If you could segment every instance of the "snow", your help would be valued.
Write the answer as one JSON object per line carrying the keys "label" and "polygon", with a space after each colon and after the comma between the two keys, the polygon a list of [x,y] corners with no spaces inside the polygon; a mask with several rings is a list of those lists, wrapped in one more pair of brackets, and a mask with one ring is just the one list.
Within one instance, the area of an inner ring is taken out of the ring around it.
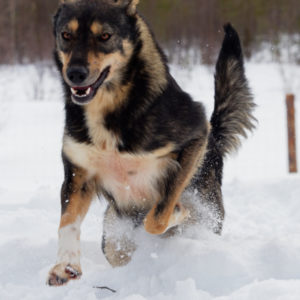
{"label": "snow", "polygon": [[[51,69],[42,69],[31,66],[0,67],[1,118],[0,125],[0,299],[7,300],[13,299],[42,300],[52,299],[73,300],[119,299],[126,300],[180,300],[184,299],[223,300],[291,300],[300,298],[300,201],[300,175],[288,175],[285,97],[286,90],[280,67],[274,63],[263,63],[251,62],[245,65],[257,106],[258,129],[243,143],[241,150],[226,161],[223,191],[226,213],[223,236],[216,236],[203,227],[193,227],[181,236],[165,239],[149,235],[141,229],[134,234],[139,247],[128,266],[113,269],[106,261],[101,251],[102,218],[106,206],[104,201],[95,201],[83,224],[81,237],[83,277],[80,281],[70,282],[66,287],[52,288],[45,284],[48,271],[55,262],[57,247],[57,232],[60,214],[59,191],[63,176],[60,154],[64,118],[62,93],[56,73]],[[198,65],[189,70],[176,66],[172,66],[172,72],[183,88],[192,94],[195,99],[203,101],[210,115],[213,105],[213,69]],[[294,86],[293,91],[296,95],[298,157],[300,157],[299,117],[300,105],[300,86]],[[300,79],[300,67],[293,66],[293,73]],[[108,290],[96,288],[106,286],[118,292],[114,293]],[[123,231],[127,224],[120,224]]]}

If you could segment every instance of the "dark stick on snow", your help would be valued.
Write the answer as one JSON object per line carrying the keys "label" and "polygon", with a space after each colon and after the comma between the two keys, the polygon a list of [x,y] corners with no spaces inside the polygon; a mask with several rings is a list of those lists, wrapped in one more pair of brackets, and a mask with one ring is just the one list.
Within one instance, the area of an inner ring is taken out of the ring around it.
{"label": "dark stick on snow", "polygon": [[112,293],[116,293],[117,291],[112,289],[108,287],[102,286],[104,287],[94,286],[93,288],[101,289],[105,289],[111,291]]}

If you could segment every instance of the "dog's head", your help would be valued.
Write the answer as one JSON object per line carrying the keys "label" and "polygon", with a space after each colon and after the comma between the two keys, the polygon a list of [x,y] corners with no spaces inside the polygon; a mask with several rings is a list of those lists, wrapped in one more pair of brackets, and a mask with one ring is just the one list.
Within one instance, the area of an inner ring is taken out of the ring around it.
{"label": "dog's head", "polygon": [[77,104],[83,105],[93,100],[98,91],[121,81],[127,65],[133,52],[136,32],[136,6],[140,0],[63,0],[54,19],[54,32],[56,39],[56,52],[61,68],[62,75],[65,82],[71,91],[72,97],[72,101]]}

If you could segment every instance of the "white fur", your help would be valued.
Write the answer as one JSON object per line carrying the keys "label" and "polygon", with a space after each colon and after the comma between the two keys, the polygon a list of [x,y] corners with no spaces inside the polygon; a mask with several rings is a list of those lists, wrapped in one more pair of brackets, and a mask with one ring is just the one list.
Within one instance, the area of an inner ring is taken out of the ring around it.
{"label": "white fur", "polygon": [[59,229],[58,255],[57,256],[57,264],[64,263],[74,265],[80,265],[80,230],[81,220],[79,216],[78,219],[72,224],[66,226]]}
{"label": "white fur", "polygon": [[70,137],[65,136],[63,150],[65,154],[72,162],[88,171],[88,176],[97,178],[101,186],[113,195],[117,203],[120,208],[125,208],[129,206],[141,208],[146,207],[151,207],[156,202],[158,197],[156,184],[157,180],[163,176],[165,171],[170,166],[177,167],[176,162],[166,155],[171,151],[168,148],[148,153],[137,155],[132,155],[127,153],[123,154],[114,149],[104,150],[97,146],[79,143]]}

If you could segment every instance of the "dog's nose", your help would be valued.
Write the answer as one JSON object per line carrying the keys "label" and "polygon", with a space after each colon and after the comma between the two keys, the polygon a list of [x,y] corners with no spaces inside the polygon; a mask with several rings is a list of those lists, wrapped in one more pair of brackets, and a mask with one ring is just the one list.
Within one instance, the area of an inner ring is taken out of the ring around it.
{"label": "dog's nose", "polygon": [[77,84],[81,84],[87,78],[88,74],[89,73],[87,68],[83,66],[72,66],[68,68],[67,72],[67,76],[72,83]]}

